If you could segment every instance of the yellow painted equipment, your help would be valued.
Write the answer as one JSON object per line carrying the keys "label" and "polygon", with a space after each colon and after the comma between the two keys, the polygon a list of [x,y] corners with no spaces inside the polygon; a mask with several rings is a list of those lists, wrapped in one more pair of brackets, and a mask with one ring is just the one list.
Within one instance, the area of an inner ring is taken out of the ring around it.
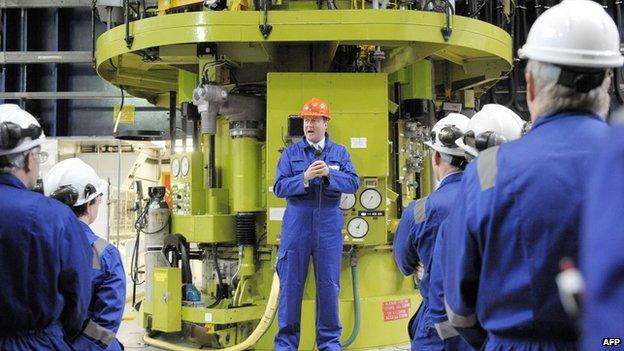
{"label": "yellow painted equipment", "polygon": [[[196,344],[214,348],[272,350],[276,328],[275,311],[277,299],[275,265],[285,201],[271,193],[280,152],[299,137],[296,121],[288,116],[297,115],[302,103],[313,96],[326,100],[333,111],[329,131],[333,141],[346,146],[360,177],[360,188],[354,197],[344,196],[341,203],[345,221],[343,236],[345,248],[341,269],[340,314],[344,334],[341,342],[350,349],[365,349],[408,343],[407,324],[421,302],[412,277],[402,277],[392,258],[392,241],[401,211],[413,199],[430,193],[433,183],[423,142],[428,137],[437,107],[445,101],[474,107],[474,101],[512,68],[511,37],[501,28],[472,18],[431,11],[404,10],[400,1],[388,2],[388,9],[380,10],[363,1],[335,1],[336,10],[318,10],[315,1],[272,1],[270,11],[248,11],[265,8],[263,1],[227,1],[228,11],[212,11],[200,1],[158,0],[158,16],[133,21],[104,32],[97,41],[97,72],[102,78],[158,106],[187,111],[184,117],[194,124],[194,151],[171,154],[172,199],[171,234],[165,238],[165,247],[174,248],[168,257],[173,267],[146,267],[151,280],[149,298],[141,303],[137,320],[147,331],[146,342],[163,348],[188,350],[151,336],[152,331],[175,333]],[[314,350],[314,304],[316,293],[311,272],[304,288],[300,350]],[[185,261],[201,261],[201,274],[191,277]]]}

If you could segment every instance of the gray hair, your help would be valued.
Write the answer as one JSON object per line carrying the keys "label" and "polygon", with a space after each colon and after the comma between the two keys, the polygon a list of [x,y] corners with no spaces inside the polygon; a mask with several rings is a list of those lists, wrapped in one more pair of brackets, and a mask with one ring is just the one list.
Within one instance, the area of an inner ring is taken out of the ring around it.
{"label": "gray hair", "polygon": [[34,148],[22,152],[0,156],[5,158],[8,165],[0,166],[0,174],[5,173],[13,173],[18,170],[24,168],[28,154],[36,148]]}
{"label": "gray hair", "polygon": [[607,75],[600,86],[591,90],[586,93],[581,93],[567,87],[557,84],[561,68],[551,64],[532,60],[529,60],[525,71],[531,74],[533,78],[535,86],[536,96],[534,104],[536,117],[568,109],[586,110],[599,116],[604,119],[609,111],[610,97],[608,91],[611,81],[611,74]]}

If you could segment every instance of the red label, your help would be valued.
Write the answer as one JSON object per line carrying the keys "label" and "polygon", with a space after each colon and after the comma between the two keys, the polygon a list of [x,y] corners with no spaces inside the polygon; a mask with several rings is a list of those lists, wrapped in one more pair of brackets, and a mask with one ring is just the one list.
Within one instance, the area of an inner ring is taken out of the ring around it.
{"label": "red label", "polygon": [[409,317],[409,310],[411,306],[411,299],[404,299],[400,300],[395,300],[391,301],[383,302],[382,306],[384,318],[384,321],[390,321],[394,320],[405,319]]}

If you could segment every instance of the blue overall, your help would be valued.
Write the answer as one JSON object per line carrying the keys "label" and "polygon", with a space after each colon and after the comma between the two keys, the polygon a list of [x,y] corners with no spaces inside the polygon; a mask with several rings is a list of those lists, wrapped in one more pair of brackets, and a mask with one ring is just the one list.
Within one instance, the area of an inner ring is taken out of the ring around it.
{"label": "blue overall", "polygon": [[122,350],[122,346],[115,337],[122,320],[125,303],[125,293],[126,287],[125,274],[119,252],[115,247],[104,240],[96,236],[88,225],[81,222],[82,229],[93,249],[92,276],[93,294],[89,308],[89,315],[83,331],[71,344],[77,350],[99,350],[118,351]]}
{"label": "blue overall", "polygon": [[330,174],[328,178],[318,177],[310,181],[309,187],[304,187],[304,172],[316,159],[313,148],[305,139],[284,149],[279,161],[273,192],[278,197],[287,199],[287,206],[283,217],[281,238],[278,252],[277,271],[280,278],[280,296],[278,312],[279,329],[275,339],[275,350],[296,350],[299,344],[300,332],[301,307],[304,285],[306,280],[310,254],[313,259],[316,281],[316,339],[319,350],[340,350],[341,327],[338,310],[338,298],[343,240],[341,232],[344,220],[339,204],[341,193],[355,193],[359,185],[359,179],[345,146],[333,143],[326,134],[325,146],[319,158],[328,165]]}
{"label": "blue overall", "polygon": [[574,322],[563,310],[556,283],[560,260],[565,257],[577,259],[578,254],[585,179],[594,166],[595,156],[610,128],[597,116],[571,111],[544,116],[538,119],[528,134],[518,140],[485,150],[466,168],[456,208],[450,216],[442,247],[442,255],[444,266],[444,286],[447,314],[452,325],[473,345],[483,345],[485,336],[479,324],[488,332],[484,350],[575,350],[578,337]]}
{"label": "blue overall", "polygon": [[0,350],[72,350],[66,339],[75,336],[82,330],[83,322],[86,318],[91,294],[91,275],[92,251],[76,217],[68,207],[58,201],[28,190],[20,180],[11,174],[0,174],[0,280],[2,284],[0,291]]}
{"label": "blue overall", "polygon": [[[583,324],[583,346],[585,350],[622,350],[624,341],[624,227],[623,223],[624,215],[624,125],[614,125],[607,143],[603,146],[601,156],[597,159],[595,172],[589,179],[581,245],[581,267],[586,285]],[[620,338],[620,344],[615,348],[614,342],[607,339]]]}
{"label": "blue overall", "polygon": [[449,322],[446,313],[444,301],[443,278],[442,247],[446,228],[448,224],[446,221],[441,224],[437,234],[430,264],[429,265],[429,297],[428,301],[429,305],[429,315],[431,320],[444,344],[444,350],[449,351],[469,351],[475,349],[462,338],[454,327]]}
{"label": "blue overall", "polygon": [[447,175],[440,183],[439,187],[427,197],[411,202],[404,211],[395,236],[393,246],[393,255],[399,269],[406,276],[414,274],[420,261],[423,265],[424,274],[419,285],[422,302],[417,312],[409,322],[409,331],[412,351],[444,350],[444,342],[437,333],[436,328],[430,317],[429,310],[430,278],[430,267],[432,260],[438,260],[431,256],[439,227],[443,223],[454,206],[455,200],[462,176],[461,171]]}

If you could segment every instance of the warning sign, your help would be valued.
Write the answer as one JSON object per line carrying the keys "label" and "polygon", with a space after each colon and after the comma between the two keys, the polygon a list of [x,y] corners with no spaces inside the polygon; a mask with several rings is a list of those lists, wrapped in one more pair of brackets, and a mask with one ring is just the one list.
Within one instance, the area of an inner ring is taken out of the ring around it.
{"label": "warning sign", "polygon": [[411,299],[403,299],[399,300],[395,300],[391,301],[383,302],[382,309],[383,309],[384,321],[390,321],[394,320],[405,319],[409,317],[409,310],[411,306]]}

